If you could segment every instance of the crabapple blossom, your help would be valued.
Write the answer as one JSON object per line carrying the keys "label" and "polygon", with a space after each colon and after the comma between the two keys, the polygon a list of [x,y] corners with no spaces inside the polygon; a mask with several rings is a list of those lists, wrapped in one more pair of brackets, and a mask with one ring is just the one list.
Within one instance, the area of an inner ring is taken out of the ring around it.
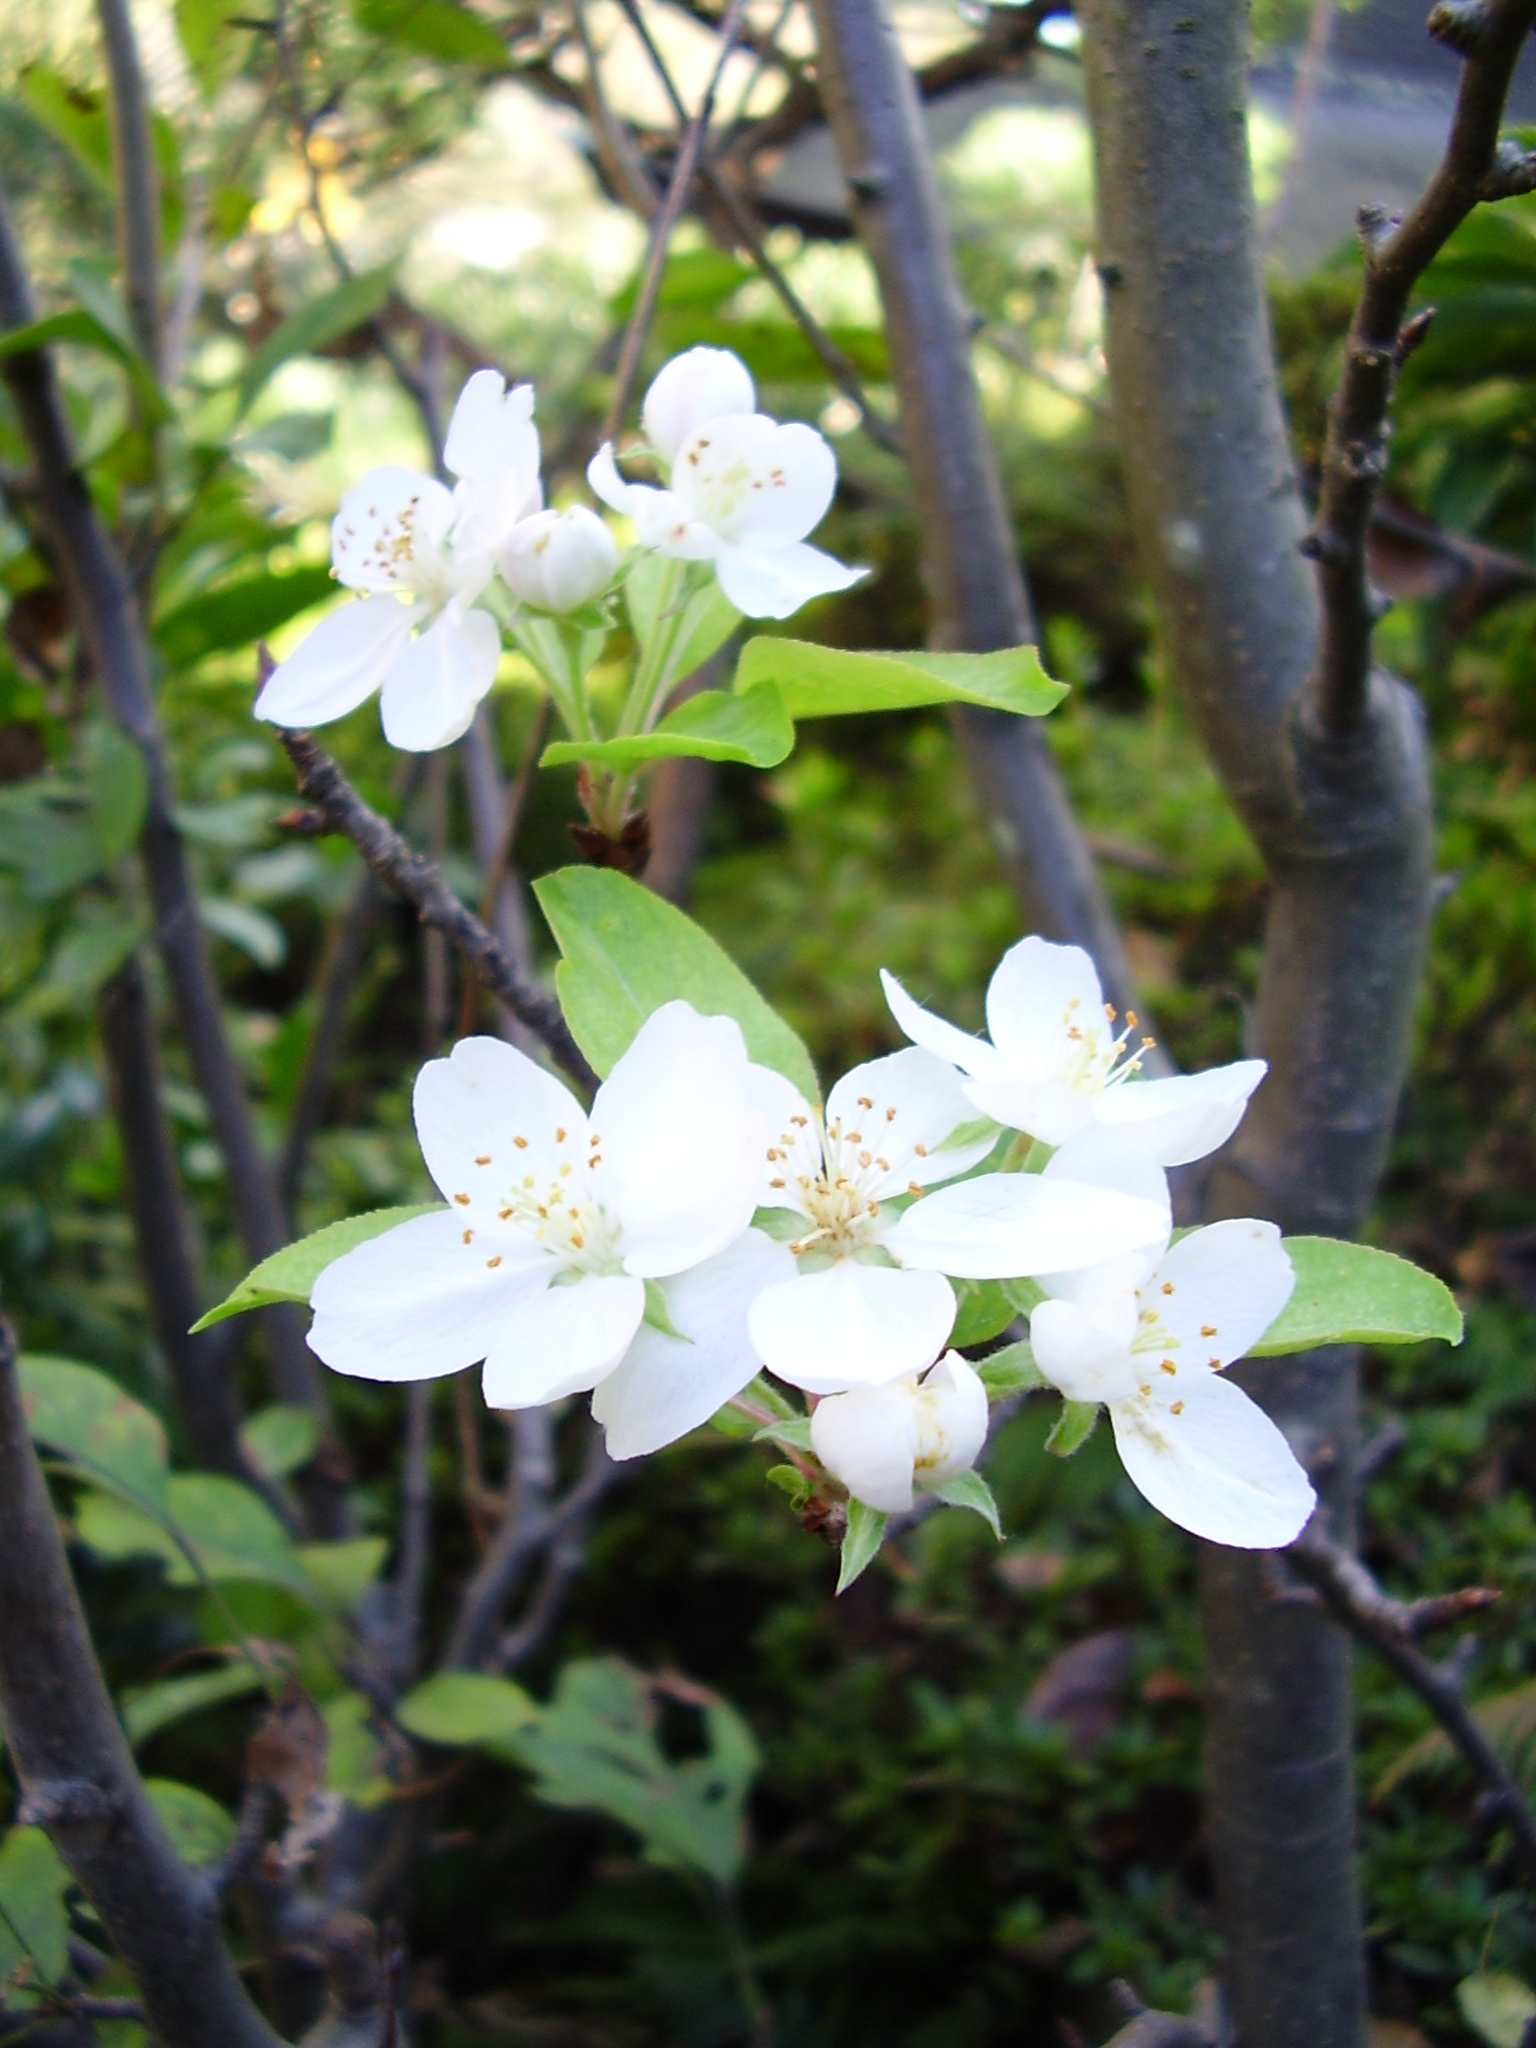
{"label": "crabapple blossom", "polygon": [[1134,1011],[1121,1018],[1105,999],[1096,969],[1085,950],[1030,936],[1007,951],[992,977],[985,1003],[990,1042],[959,1031],[913,1000],[891,974],[882,969],[882,983],[893,1015],[909,1039],[962,1070],[967,1098],[978,1111],[1053,1146],[1096,1124],[1114,1128],[1126,1145],[1165,1166],[1185,1164],[1216,1150],[1232,1134],[1267,1067],[1263,1060],[1245,1060],[1194,1075],[1142,1080],[1143,1057],[1153,1041],[1140,1037]]}
{"label": "crabapple blossom", "polygon": [[[1311,1484],[1276,1424],[1233,1382],[1220,1375],[1271,1327],[1293,1291],[1294,1273],[1275,1225],[1255,1219],[1225,1220],[1093,1269],[1040,1276],[1048,1295],[1030,1314],[1030,1339],[1038,1370],[1071,1401],[1106,1405],[1125,1472],[1148,1501],[1176,1524],[1213,1542],[1256,1549],[1284,1545],[1298,1536],[1316,1504]],[[1150,1168],[1115,1148],[1107,1132],[1097,1131],[1062,1148],[1044,1170],[1043,1181],[1059,1171],[1134,1192]]]}
{"label": "crabapple blossom", "polygon": [[[310,1346],[334,1370],[362,1378],[407,1382],[452,1373],[482,1360],[487,1404],[516,1409],[599,1387],[598,1413],[617,1457],[654,1449],[697,1426],[745,1385],[758,1367],[746,1326],[752,1296],[794,1270],[789,1253],[749,1225],[761,1180],[755,1078],[736,1023],[673,1001],[651,1014],[597,1092],[590,1117],[562,1084],[502,1040],[472,1037],[420,1070],[414,1094],[415,1123],[427,1167],[448,1205],[367,1240],[324,1269],[313,1289]],[[659,1284],[662,1310],[647,1321],[647,1284]]]}
{"label": "crabapple blossom", "polygon": [[470,378],[456,405],[445,444],[444,465],[457,480],[454,490],[434,478],[394,465],[373,470],[345,494],[331,530],[334,577],[362,598],[329,614],[267,680],[254,707],[257,716],[286,727],[318,726],[340,718],[379,690],[384,731],[390,744],[407,751],[432,751],[462,736],[494,680],[502,644],[497,619],[475,604],[492,577],[495,551],[518,522],[542,502],[532,386],[506,387],[497,372],[482,369]]}
{"label": "crabapple blossom", "polygon": [[836,482],[836,457],[821,433],[802,423],[781,423],[756,411],[753,382],[744,365],[731,352],[701,347],[686,352],[663,367],[647,393],[641,413],[650,444],[667,477],[666,488],[629,483],[617,469],[612,443],[604,443],[588,467],[588,481],[597,497],[633,522],[640,545],[685,561],[712,561],[724,596],[746,616],[786,618],[815,596],[846,588],[866,574],[809,545],[805,537],[820,523],[831,502]]}
{"label": "crabapple blossom", "polygon": [[990,1174],[927,1193],[927,1189],[969,1171],[992,1149],[996,1134],[989,1126],[978,1132],[954,1068],[918,1049],[909,1048],[853,1068],[830,1092],[823,1115],[781,1077],[758,1069],[769,1125],[763,1206],[796,1214],[805,1222],[789,1245],[799,1270],[757,1297],[749,1324],[763,1361],[780,1378],[818,1395],[894,1380],[922,1369],[942,1350],[953,1323],[956,1299],[948,1275],[988,1279],[1080,1266],[1164,1237],[1168,1226],[1166,1187],[1155,1199],[1060,1182],[1046,1193],[1037,1175]]}
{"label": "crabapple blossom", "polygon": [[544,509],[518,521],[497,553],[496,565],[505,585],[518,600],[547,611],[563,613],[588,603],[606,589],[618,565],[618,547],[604,522],[588,508],[577,506],[557,511]]}
{"label": "crabapple blossom", "polygon": [[924,1374],[828,1396],[817,1403],[810,1425],[811,1445],[823,1465],[857,1499],[885,1514],[911,1510],[915,1486],[931,1489],[971,1468],[985,1441],[988,1424],[988,1392],[970,1363],[951,1350]]}

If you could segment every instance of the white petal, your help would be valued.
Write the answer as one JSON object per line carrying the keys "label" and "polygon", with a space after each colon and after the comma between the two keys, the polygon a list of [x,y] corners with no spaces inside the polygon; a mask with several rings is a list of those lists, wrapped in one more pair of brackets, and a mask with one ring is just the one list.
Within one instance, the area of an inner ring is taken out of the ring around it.
{"label": "white petal", "polygon": [[449,1203],[470,1213],[475,1223],[496,1210],[506,1192],[531,1171],[541,1183],[556,1178],[564,1162],[583,1163],[587,1155],[587,1117],[571,1092],[526,1056],[500,1039],[478,1036],[458,1042],[448,1057],[428,1062],[419,1072],[412,1097],[416,1132],[429,1173]]}
{"label": "white petal", "polygon": [[930,1489],[973,1467],[986,1439],[989,1419],[988,1391],[977,1373],[961,1355],[951,1350],[922,1378],[915,1397],[918,1425],[916,1480],[919,1485]]}
{"label": "white petal", "polygon": [[618,548],[604,522],[588,508],[579,506],[560,511],[543,511],[516,522],[497,557],[499,570],[510,591],[522,601],[559,613],[587,603],[605,589],[618,565]]}
{"label": "white petal", "polygon": [[961,1126],[977,1121],[954,1068],[918,1047],[910,1047],[855,1067],[833,1087],[826,1106],[827,1159],[834,1181],[840,1173],[855,1181],[865,1198],[879,1200],[961,1174],[991,1151],[996,1136],[991,1131],[962,1145],[946,1147],[945,1141]]}
{"label": "white petal", "polygon": [[389,597],[375,597],[342,606],[322,620],[290,657],[274,670],[254,702],[254,715],[284,727],[301,728],[323,725],[353,710],[379,688],[384,677],[407,644],[417,609]]}
{"label": "white petal", "polygon": [[1273,1323],[1293,1292],[1295,1275],[1277,1227],[1266,1221],[1233,1218],[1196,1230],[1173,1246],[1159,1264],[1147,1296],[1173,1340],[1170,1347],[1181,1369],[1189,1359],[1202,1366],[1226,1365],[1242,1357]]}
{"label": "white petal", "polygon": [[[1050,1184],[1066,1182],[1096,1186],[1151,1203],[1172,1220],[1165,1172],[1145,1156],[1125,1147],[1115,1132],[1091,1125],[1062,1146],[1047,1163],[1042,1177]],[[1077,1301],[1106,1328],[1121,1328],[1136,1315],[1136,1291],[1151,1277],[1167,1248],[1167,1233],[1161,1238],[1102,1262],[1067,1272],[1045,1272],[1036,1276],[1049,1293]]]}
{"label": "white petal", "polygon": [[524,499],[537,481],[539,461],[537,430],[533,423],[534,393],[531,383],[508,387],[499,372],[484,368],[469,377],[456,403],[444,445],[443,465],[457,478],[483,479],[498,474],[512,480],[510,489]]}
{"label": "white petal", "polygon": [[954,1292],[939,1273],[908,1272],[843,1260],[826,1270],[802,1274],[759,1295],[750,1314],[751,1331],[764,1364],[779,1377],[812,1393],[837,1392],[859,1384],[878,1385],[923,1368],[943,1347],[954,1322]]}
{"label": "white petal", "polygon": [[914,1464],[917,1452],[918,1417],[911,1384],[904,1381],[895,1385],[862,1387],[820,1400],[811,1419],[811,1445],[820,1462],[856,1499],[883,1513],[903,1513],[913,1506]]}
{"label": "white petal", "polygon": [[880,979],[889,1007],[899,1027],[913,1042],[971,1075],[993,1071],[997,1064],[995,1050],[984,1040],[968,1035],[916,1002],[887,970],[881,969]]}
{"label": "white petal", "polygon": [[1104,1091],[1096,1110],[1101,1123],[1114,1129],[1124,1143],[1136,1146],[1163,1165],[1175,1166],[1203,1158],[1226,1142],[1240,1121],[1250,1097],[1267,1071],[1267,1062],[1250,1059],[1192,1075],[1133,1082]]}
{"label": "white petal", "polygon": [[732,414],[752,414],[755,403],[753,381],[743,362],[729,350],[700,346],[688,350],[669,361],[656,376],[648,390],[642,408],[642,426],[647,442],[669,466],[686,440],[705,423]]}
{"label": "white petal", "polygon": [[644,1311],[644,1282],[624,1276],[583,1275],[567,1284],[551,1286],[515,1306],[486,1357],[483,1384],[487,1405],[498,1410],[534,1406],[590,1389],[619,1364],[632,1342]]}
{"label": "white petal", "polygon": [[1047,1182],[1043,1175],[1011,1173],[980,1176],[927,1194],[901,1217],[884,1240],[888,1251],[905,1265],[977,1279],[1008,1278],[1075,1270],[1166,1239],[1169,1225],[1166,1207],[1112,1191],[1063,1181]]}
{"label": "white petal", "polygon": [[748,1061],[739,1027],[727,1017],[703,1017],[686,1002],[670,1002],[651,1014],[598,1092],[591,1112],[592,1145],[603,1161],[598,1181],[604,1205],[621,1225],[625,1271],[652,1278],[678,1273],[719,1251],[745,1230],[757,1203],[764,1143],[763,1129],[749,1097]]}
{"label": "white petal", "polygon": [[487,1268],[482,1240],[464,1246],[462,1219],[450,1209],[412,1219],[354,1248],[323,1270],[312,1289],[313,1318],[309,1346],[327,1365],[344,1374],[386,1381],[413,1381],[458,1371],[483,1359],[523,1296],[541,1290],[547,1278],[550,1264],[509,1240],[496,1245],[505,1254],[498,1268]]}
{"label": "white petal", "polygon": [[1236,1384],[1212,1374],[1181,1392],[1184,1406],[1177,1416],[1164,1406],[1121,1405],[1110,1410],[1117,1446],[1129,1478],[1153,1506],[1181,1527],[1210,1541],[1245,1548],[1272,1548],[1291,1542],[1305,1525],[1315,1504],[1315,1492],[1278,1427]]}
{"label": "white petal", "polygon": [[338,580],[353,589],[380,593],[415,589],[421,575],[438,564],[454,512],[453,497],[448,488],[434,478],[392,465],[370,472],[344,496],[332,526],[332,561]]}
{"label": "white petal", "polygon": [[1119,1331],[1107,1327],[1075,1302],[1052,1298],[1037,1305],[1030,1315],[1030,1342],[1035,1360],[1046,1379],[1069,1400],[1085,1403],[1116,1402],[1131,1399],[1146,1371],[1128,1351],[1135,1324],[1134,1302]]}
{"label": "white petal", "polygon": [[771,549],[802,541],[824,516],[836,487],[836,460],[828,443],[812,428],[798,424],[781,424],[759,413],[710,420],[680,448],[670,481],[672,488],[693,517],[714,529],[725,540]]}
{"label": "white petal", "polygon": [[625,516],[630,516],[630,498],[640,487],[631,485],[618,471],[612,442],[604,442],[589,462],[586,474],[589,486],[600,500]]}
{"label": "white petal", "polygon": [[591,1404],[594,1418],[605,1428],[608,1453],[619,1460],[652,1452],[700,1427],[755,1376],[760,1361],[747,1324],[751,1303],[764,1288],[793,1276],[794,1261],[786,1249],[758,1231],[748,1231],[721,1252],[664,1284],[669,1319],[689,1342],[682,1342],[643,1323],[621,1364],[598,1385]]}
{"label": "white petal", "polygon": [[627,482],[618,471],[611,443],[605,443],[589,463],[587,474],[589,485],[600,500],[632,521],[638,545],[681,559],[712,559],[719,551],[719,541],[712,529],[692,519],[686,507],[671,491]]}
{"label": "white petal", "polygon": [[1058,1074],[1011,1066],[996,1055],[993,1071],[979,1074],[967,1082],[967,1093],[978,1112],[1049,1145],[1060,1146],[1092,1126],[1102,1093],[1090,1093],[1072,1086]]}
{"label": "white petal", "polygon": [[1056,1070],[1072,1051],[1076,1042],[1067,1035],[1074,1029],[1102,1032],[1106,1024],[1100,980],[1090,957],[1081,947],[1058,944],[1030,935],[1006,952],[994,973],[987,992],[986,1007],[989,1034],[1007,1066],[1041,1074]]}
{"label": "white petal", "polygon": [[764,1138],[764,1165],[756,1199],[759,1207],[788,1209],[809,1214],[799,1182],[815,1180],[823,1171],[820,1118],[785,1076],[755,1063],[749,1067],[748,1093],[760,1120]]}
{"label": "white petal", "polygon": [[815,597],[848,588],[869,573],[865,568],[846,566],[824,552],[802,542],[768,547],[752,541],[720,548],[716,569],[723,593],[745,617],[787,618]]}
{"label": "white petal", "polygon": [[473,609],[456,618],[450,609],[402,652],[384,681],[381,710],[385,735],[392,746],[411,752],[432,752],[463,736],[472,721],[476,707],[493,685],[501,651],[500,629],[490,613]]}

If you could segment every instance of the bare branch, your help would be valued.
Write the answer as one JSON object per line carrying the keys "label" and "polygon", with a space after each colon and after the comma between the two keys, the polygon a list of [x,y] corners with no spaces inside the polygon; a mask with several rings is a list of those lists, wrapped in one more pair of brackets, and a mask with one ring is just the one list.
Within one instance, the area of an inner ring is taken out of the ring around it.
{"label": "bare branch", "polygon": [[1367,574],[1366,536],[1388,457],[1388,412],[1404,349],[1409,299],[1424,270],[1476,205],[1536,188],[1536,159],[1513,139],[1501,144],[1498,133],[1515,64],[1536,19],[1536,0],[1481,0],[1478,5],[1436,9],[1429,26],[1464,54],[1459,94],[1443,158],[1417,202],[1400,221],[1367,207],[1359,215],[1365,277],[1346,343],[1343,371],[1329,413],[1317,514],[1302,547],[1315,562],[1321,601],[1321,632],[1307,700],[1324,730],[1342,733],[1356,730],[1365,718],[1371,671],[1371,640],[1380,609]]}
{"label": "bare branch", "polygon": [[596,1077],[571,1036],[555,1002],[545,991],[529,984],[496,936],[452,894],[436,869],[361,799],[335,762],[304,733],[278,729],[279,738],[293,764],[301,794],[328,818],[334,829],[351,840],[374,873],[395,893],[416,906],[422,920],[442,930],[489,991],[507,1004],[579,1086],[594,1085]]}
{"label": "bare branch", "polygon": [[221,1937],[215,1892],[206,1879],[182,1864],[146,1795],[97,1663],[43,1477],[29,1438],[10,1326],[0,1319],[0,1716],[28,1819],[44,1827],[91,1903],[135,1981],[156,2038],[170,2048],[205,2048],[213,2040],[232,2048],[281,2048],[277,2037],[249,2001]]}
{"label": "bare branch", "polygon": [[118,236],[129,320],[139,352],[158,379],[164,367],[160,296],[160,215],[158,181],[149,105],[128,0],[96,0],[110,86],[111,129],[117,201]]}
{"label": "bare branch", "polygon": [[1315,1588],[1333,1617],[1375,1652],[1422,1699],[1457,1750],[1487,1788],[1498,1817],[1507,1824],[1528,1879],[1536,1882],[1536,1818],[1517,1780],[1469,1708],[1459,1677],[1428,1660],[1415,1645],[1422,1635],[1455,1624],[1493,1604],[1500,1596],[1492,1589],[1472,1586],[1447,1595],[1405,1603],[1384,1594],[1362,1562],[1315,1529],[1310,1529],[1283,1554],[1291,1569]]}

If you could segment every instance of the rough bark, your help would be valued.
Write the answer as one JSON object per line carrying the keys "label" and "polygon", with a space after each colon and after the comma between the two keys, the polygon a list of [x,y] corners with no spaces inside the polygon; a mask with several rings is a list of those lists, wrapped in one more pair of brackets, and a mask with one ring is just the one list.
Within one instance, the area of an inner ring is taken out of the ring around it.
{"label": "rough bark", "polygon": [[[883,305],[929,596],[931,641],[936,647],[980,651],[1037,640],[1038,634],[970,363],[971,324],[960,291],[925,136],[918,91],[883,0],[814,0],[822,97],[852,198],[857,229],[875,269]],[[1112,998],[1125,1007],[1131,995],[1122,942],[1038,724],[968,707],[955,710],[953,722],[1001,853],[1033,929],[1084,945],[1095,957]]]}
{"label": "rough bark", "polygon": [[217,1901],[210,1882],[180,1861],[145,1793],[97,1664],[44,1481],[29,1439],[9,1327],[0,1321],[0,1719],[22,1795],[22,1817],[43,1826],[87,1895],[138,1986],[154,2037],[167,2048],[282,2048],[278,2039],[249,2001],[221,1937]]}
{"label": "rough bark", "polygon": [[[1430,813],[1421,719],[1410,693],[1380,673],[1370,677],[1360,720],[1346,738],[1327,737],[1309,719],[1303,687],[1318,644],[1318,600],[1299,553],[1305,524],[1283,423],[1259,275],[1246,138],[1246,11],[1225,0],[1084,0],[1085,58],[1097,160],[1099,233],[1112,387],[1139,556],[1153,585],[1170,666],[1213,761],[1264,857],[1272,889],[1251,1037],[1272,1072],[1210,1185],[1214,1214],[1264,1214],[1289,1230],[1354,1235],[1372,1203],[1396,1115],[1430,902]],[[1270,1601],[1258,1559],[1212,1548],[1201,1559],[1208,1660],[1207,1814],[1227,1943],[1229,1989],[1241,2048],[1358,2048],[1365,2026],[1361,1925],[1355,1874],[1348,1642],[1321,1614]],[[1352,1520],[1356,1401],[1353,1360],[1337,1350],[1240,1371],[1310,1464],[1338,1536],[1347,1539]]]}

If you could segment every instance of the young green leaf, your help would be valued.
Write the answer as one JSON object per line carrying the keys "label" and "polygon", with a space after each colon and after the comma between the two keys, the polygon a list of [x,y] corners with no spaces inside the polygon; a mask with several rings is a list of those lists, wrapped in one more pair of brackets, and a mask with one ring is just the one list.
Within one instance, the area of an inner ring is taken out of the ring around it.
{"label": "young green leaf", "polygon": [[1099,1407],[1098,1403],[1079,1403],[1064,1400],[1061,1412],[1046,1440],[1045,1449],[1056,1456],[1064,1458],[1073,1455],[1087,1439],[1092,1432],[1098,1419]]}
{"label": "young green leaf", "polygon": [[541,756],[542,767],[582,761],[625,771],[658,759],[687,757],[739,762],[763,769],[780,764],[794,748],[794,730],[776,685],[765,682],[743,695],[704,690],[687,699],[648,733],[593,741],[567,739],[550,743]]}
{"label": "young green leaf", "polygon": [[1035,1361],[1028,1341],[1021,1341],[1002,1348],[977,1363],[976,1370],[985,1387],[991,1400],[998,1400],[1019,1392],[1032,1390],[1047,1384]]}
{"label": "young green leaf", "polygon": [[970,1470],[955,1475],[933,1488],[935,1496],[949,1505],[970,1510],[985,1520],[999,1542],[1003,1541],[1003,1532],[996,1501],[986,1480],[977,1472]]}
{"label": "young green leaf", "polygon": [[26,1974],[32,1989],[59,1985],[68,1968],[69,1918],[64,1898],[71,1885],[70,1874],[46,1834],[37,1827],[14,1827],[0,1837],[0,1985],[9,1999],[14,1981]]}
{"label": "young green leaf", "polygon": [[93,314],[80,308],[67,309],[0,335],[0,360],[63,342],[79,345],[110,357],[125,370],[146,424],[163,425],[170,417],[170,404],[143,358]]}
{"label": "young green leaf", "polygon": [[807,1452],[811,1450],[810,1419],[804,1416],[790,1416],[761,1426],[754,1432],[753,1441],[772,1441],[788,1447]]}
{"label": "young green leaf", "polygon": [[206,1869],[219,1863],[227,1853],[235,1835],[235,1822],[226,1809],[199,1788],[172,1780],[149,1779],[144,1788],[179,1856],[195,1869]]}
{"label": "young green leaf", "polygon": [[984,1343],[1001,1334],[1014,1319],[1015,1310],[998,1283],[960,1279],[954,1283],[958,1303],[956,1319],[949,1340],[952,1347],[962,1350]]}
{"label": "young green leaf", "polygon": [[25,1354],[18,1365],[22,1400],[31,1434],[39,1443],[78,1462],[94,1482],[137,1502],[162,1505],[167,1497],[169,1466],[166,1432],[157,1417],[98,1370],[50,1355]]}
{"label": "young green leaf", "polygon": [[208,1669],[124,1690],[120,1703],[124,1726],[131,1744],[137,1748],[158,1732],[203,1709],[263,1690],[264,1682],[261,1672],[243,1657]]}
{"label": "young green leaf", "polygon": [[275,1404],[257,1411],[246,1420],[239,1433],[241,1447],[252,1469],[268,1480],[284,1479],[308,1462],[318,1446],[320,1431],[318,1418],[312,1410],[296,1405]]}
{"label": "young green leaf", "polygon": [[569,866],[536,882],[533,889],[563,955],[555,980],[562,1008],[578,1044],[601,1076],[609,1073],[647,1017],[669,1000],[684,999],[702,1014],[731,1016],[740,1025],[751,1058],[786,1076],[811,1102],[819,1099],[815,1072],[805,1047],[718,944],[681,911],[627,877],[610,870]]}
{"label": "young green leaf", "polygon": [[1296,1275],[1296,1285],[1286,1308],[1252,1350],[1251,1356],[1280,1355],[1327,1344],[1358,1342],[1387,1345],[1438,1339],[1454,1344],[1461,1342],[1464,1321],[1452,1293],[1439,1279],[1401,1257],[1373,1247],[1324,1238],[1298,1237],[1283,1240]]}
{"label": "young green leaf", "polygon": [[873,1560],[884,1538],[888,1516],[851,1497],[847,1505],[847,1524],[841,1548],[836,1593],[840,1594],[855,1582]]}
{"label": "young green leaf", "polygon": [[756,636],[745,644],[736,670],[735,689],[745,692],[767,679],[778,683],[790,716],[795,719],[901,710],[959,702],[1035,717],[1050,712],[1067,693],[1066,686],[1053,681],[1042,669],[1036,647],[1026,646],[981,654],[912,652],[902,654],[849,651],[776,636]]}
{"label": "young green leaf", "polygon": [[194,1334],[232,1316],[280,1302],[307,1303],[316,1280],[323,1269],[346,1252],[389,1229],[442,1206],[436,1203],[395,1207],[374,1211],[330,1225],[264,1259],[220,1304],[206,1313],[193,1327]]}
{"label": "young green leaf", "polygon": [[405,49],[444,63],[464,65],[491,73],[508,69],[512,60],[502,39],[490,23],[454,0],[354,0],[354,12],[359,26]]}
{"label": "young green leaf", "polygon": [[289,358],[317,351],[373,318],[383,307],[393,286],[395,265],[389,264],[358,274],[325,292],[307,299],[272,332],[251,357],[240,383],[238,413],[243,417],[266,382]]}
{"label": "young green leaf", "polygon": [[691,1345],[694,1341],[677,1328],[671,1316],[664,1291],[660,1283],[653,1280],[646,1280],[645,1287],[644,1323],[664,1336]]}
{"label": "young green leaf", "polygon": [[445,1746],[482,1747],[495,1751],[503,1749],[509,1738],[538,1719],[538,1709],[528,1694],[511,1680],[494,1675],[464,1671],[443,1671],[422,1681],[400,1701],[395,1716],[405,1731],[421,1740]]}

